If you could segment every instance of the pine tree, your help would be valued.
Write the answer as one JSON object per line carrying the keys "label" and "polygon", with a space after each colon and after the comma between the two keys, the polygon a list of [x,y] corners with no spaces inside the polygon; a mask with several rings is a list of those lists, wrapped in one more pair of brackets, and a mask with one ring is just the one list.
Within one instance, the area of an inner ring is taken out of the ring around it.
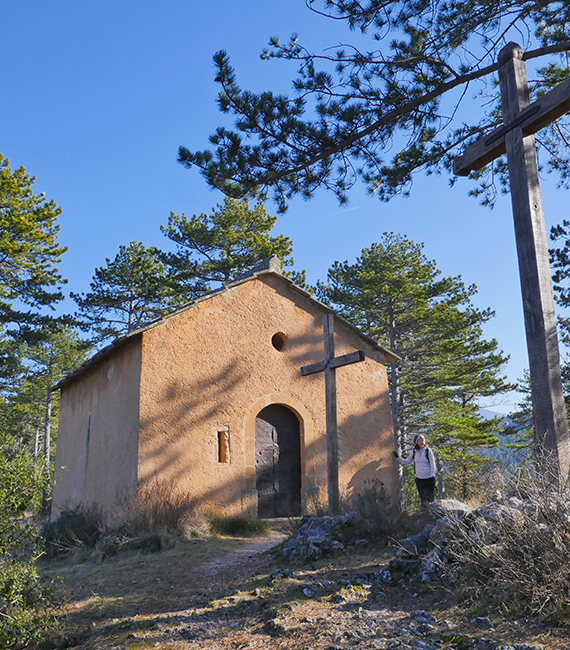
{"label": "pine tree", "polygon": [[499,442],[497,435],[503,428],[499,418],[486,419],[481,416],[478,404],[474,395],[465,394],[435,402],[427,416],[428,428],[431,432],[431,439],[438,454],[437,458],[440,468],[444,467],[446,472],[440,472],[440,498],[444,497],[446,491],[451,492],[464,501],[484,492],[485,469],[491,469],[497,462],[479,452],[496,448]]}
{"label": "pine tree", "polygon": [[[551,241],[557,244],[549,250],[555,299],[556,303],[564,310],[570,307],[570,221],[564,219],[561,224],[551,228],[550,235]],[[559,336],[561,343],[567,347],[570,346],[570,319],[565,316],[558,316]],[[570,365],[567,359],[562,366],[563,383],[568,407],[570,399]]]}
{"label": "pine tree", "polygon": [[38,196],[33,193],[35,178],[30,176],[22,166],[13,172],[9,167],[9,161],[0,154],[0,324],[6,327],[8,332],[20,335],[32,335],[54,319],[45,310],[64,298],[60,288],[64,281],[57,267],[66,248],[60,245],[58,240],[59,226],[56,220],[62,210],[52,201],[47,201],[43,193]]}
{"label": "pine tree", "polygon": [[[570,48],[570,3],[553,0],[452,0],[448,2],[418,2],[411,0],[309,0],[306,5],[318,14],[360,33],[352,42],[349,33],[343,45],[314,54],[294,35],[284,43],[274,36],[261,58],[288,61],[299,67],[291,95],[242,90],[224,50],[213,56],[219,88],[218,109],[234,118],[235,129],[220,126],[210,138],[212,150],[192,152],[185,147],[179,148],[179,161],[186,167],[198,166],[208,184],[235,198],[253,192],[270,192],[283,210],[292,195],[312,196],[319,186],[333,191],[341,202],[346,200],[348,191],[359,179],[381,200],[410,191],[413,173],[420,171],[430,173],[451,172],[452,161],[464,148],[499,125],[501,119],[494,74],[498,69],[498,53],[510,40],[519,41],[525,50],[525,60],[540,59],[531,88],[533,98],[570,76],[567,53]],[[557,172],[566,187],[569,181],[568,118],[541,131],[536,137],[548,168]],[[485,203],[494,201],[496,177],[508,184],[505,160],[500,159],[472,177],[481,179],[478,191]]]}
{"label": "pine tree", "polygon": [[[284,235],[269,236],[278,218],[268,214],[262,202],[258,201],[252,208],[248,201],[225,198],[223,205],[218,204],[210,214],[195,214],[189,219],[185,214],[179,215],[171,213],[168,225],[160,228],[164,234],[177,245],[176,252],[162,253],[162,258],[167,265],[177,292],[186,300],[192,300],[231,281],[274,253],[279,257],[284,267],[292,266],[292,241]],[[299,274],[289,272],[295,281],[304,283],[304,271]]]}
{"label": "pine tree", "polygon": [[492,310],[479,310],[472,305],[471,298],[476,292],[476,287],[466,287],[459,277],[442,277],[434,262],[427,259],[423,253],[423,245],[413,243],[404,236],[386,233],[381,241],[364,250],[354,264],[336,262],[328,272],[327,283],[319,283],[317,289],[319,296],[357,326],[401,357],[401,361],[391,363],[389,371],[392,419],[396,449],[402,454],[407,439],[419,432],[426,433],[438,449],[455,445],[456,449],[447,453],[448,461],[463,462],[466,453],[476,447],[495,445],[496,440],[473,408],[467,408],[466,395],[471,400],[494,395],[510,388],[500,373],[506,361],[495,340],[488,341],[483,338],[481,326],[493,316]]}
{"label": "pine tree", "polygon": [[58,394],[53,392],[54,385],[68,373],[80,365],[85,358],[91,346],[70,326],[54,324],[50,330],[44,332],[42,339],[28,344],[21,344],[12,358],[17,361],[9,381],[2,385],[0,392],[0,430],[14,441],[18,449],[33,458],[35,464],[39,456],[43,457],[44,472],[49,476],[52,449],[54,445],[59,401]]}
{"label": "pine tree", "polygon": [[41,639],[48,619],[45,608],[50,599],[36,569],[36,560],[40,553],[38,530],[28,522],[29,513],[37,510],[47,481],[34,466],[30,445],[31,438],[37,436],[41,425],[37,417],[39,408],[44,411],[44,428],[51,426],[51,417],[47,417],[48,393],[54,376],[39,378],[44,372],[37,370],[36,383],[31,379],[39,359],[33,359],[29,352],[48,344],[50,337],[65,319],[52,317],[51,308],[64,297],[60,287],[65,283],[57,267],[66,249],[59,244],[57,218],[62,210],[52,201],[47,201],[44,194],[37,195],[32,191],[35,180],[22,167],[12,172],[8,161],[0,154],[0,494],[0,555],[2,559],[0,586],[0,646],[5,647]]}
{"label": "pine tree", "polygon": [[119,251],[113,260],[106,258],[106,265],[96,269],[91,285],[91,291],[85,294],[70,293],[79,307],[77,318],[85,330],[91,333],[94,343],[99,344],[108,340],[135,330],[172,310],[182,302],[178,290],[174,287],[166,267],[160,259],[158,251],[153,248],[146,248],[142,243],[134,241],[128,246],[120,246]]}

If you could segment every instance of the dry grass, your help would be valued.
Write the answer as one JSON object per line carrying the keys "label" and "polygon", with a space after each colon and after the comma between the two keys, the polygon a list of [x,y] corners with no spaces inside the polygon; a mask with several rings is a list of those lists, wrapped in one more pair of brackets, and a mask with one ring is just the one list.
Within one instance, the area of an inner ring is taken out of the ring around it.
{"label": "dry grass", "polygon": [[113,618],[132,614],[133,610],[160,611],[174,599],[179,603],[188,592],[195,596],[203,587],[203,596],[207,598],[208,590],[207,581],[189,579],[189,568],[206,564],[212,558],[221,557],[243,546],[243,539],[213,538],[206,540],[180,540],[175,546],[158,553],[146,553],[134,552],[115,556],[102,562],[93,554],[83,553],[51,562],[42,562],[41,569],[44,574],[58,579],[67,595],[74,603],[73,611],[82,613],[80,617],[86,621],[99,620],[103,616]]}
{"label": "dry grass", "polygon": [[[63,558],[43,566],[44,574],[62,577],[68,602],[64,610],[64,628],[59,632],[58,647],[74,646],[78,650],[142,650],[148,648],[159,650],[278,650],[323,650],[331,645],[331,634],[363,626],[375,634],[395,634],[393,624],[405,623],[411,610],[425,609],[455,623],[457,636],[477,632],[460,611],[445,604],[438,595],[422,591],[416,594],[417,587],[406,582],[387,588],[384,596],[375,597],[366,587],[354,590],[359,607],[340,605],[330,591],[316,598],[307,598],[303,592],[306,581],[327,581],[332,584],[358,574],[375,572],[387,560],[386,551],[372,545],[367,549],[302,567],[292,567],[295,576],[277,581],[268,588],[266,577],[283,564],[276,553],[258,552],[280,540],[275,535],[253,540],[219,538],[183,540],[175,547],[153,555],[130,554],[99,563],[92,558]],[[504,621],[493,632],[494,637],[543,642],[548,633],[548,650],[566,648],[556,634],[543,629],[529,630]],[[284,636],[272,636],[265,628],[268,621],[275,618],[294,631]],[[366,620],[374,624],[374,628],[367,628]]]}
{"label": "dry grass", "polygon": [[[498,494],[495,503],[505,506],[504,514],[493,524],[490,538],[488,529],[474,527],[469,519],[462,526],[447,550],[447,555],[451,562],[446,568],[457,594],[461,599],[477,603],[485,603],[486,608],[499,609],[507,613],[519,613],[550,621],[555,624],[570,624],[570,490],[566,487],[561,490],[555,482],[524,472],[512,477],[509,492],[503,499]],[[513,503],[508,497],[514,498],[519,506],[512,509]]]}
{"label": "dry grass", "polygon": [[141,484],[134,496],[124,496],[119,500],[127,528],[131,533],[152,532],[159,531],[199,533],[205,532],[208,527],[207,521],[197,509],[195,500],[192,494],[188,492],[181,492],[174,481],[162,479],[155,479]]}
{"label": "dry grass", "polygon": [[366,536],[372,539],[390,541],[403,538],[420,531],[425,524],[421,515],[405,511],[399,502],[385,490],[383,484],[377,481],[373,481],[364,483],[364,488],[359,492],[343,499],[343,508],[344,512],[353,511],[358,512],[366,526]]}

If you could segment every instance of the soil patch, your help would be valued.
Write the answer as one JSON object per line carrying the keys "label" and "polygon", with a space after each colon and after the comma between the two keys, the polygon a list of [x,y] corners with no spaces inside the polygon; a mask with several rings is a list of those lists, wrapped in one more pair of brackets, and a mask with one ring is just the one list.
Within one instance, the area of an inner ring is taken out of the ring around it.
{"label": "soil patch", "polygon": [[273,532],[250,539],[216,538],[201,540],[182,540],[172,548],[153,554],[131,553],[101,562],[86,554],[44,564],[42,570],[47,576],[60,579],[66,602],[59,613],[62,628],[42,644],[42,650],[67,647],[82,650],[140,650],[147,648],[170,650],[313,649],[317,650],[366,649],[430,649],[535,650],[569,650],[570,640],[567,630],[549,629],[520,620],[480,617],[458,610],[445,592],[423,586],[410,577],[383,584],[382,569],[392,555],[386,547],[371,545],[307,565],[285,563],[278,548],[285,535]]}

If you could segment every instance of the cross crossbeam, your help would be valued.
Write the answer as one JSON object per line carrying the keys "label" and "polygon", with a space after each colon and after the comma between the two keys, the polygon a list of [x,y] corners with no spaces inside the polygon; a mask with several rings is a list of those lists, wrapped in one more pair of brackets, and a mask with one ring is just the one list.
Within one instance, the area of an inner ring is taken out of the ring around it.
{"label": "cross crossbeam", "polygon": [[323,372],[325,377],[326,423],[327,457],[328,507],[331,515],[340,514],[339,469],[337,410],[336,375],[335,369],[343,366],[364,361],[366,356],[361,350],[335,358],[334,341],[334,317],[331,313],[323,316],[323,332],[325,355],[324,360],[302,367],[300,371],[302,376]]}
{"label": "cross crossbeam", "polygon": [[328,361],[324,360],[301,368],[301,375],[304,376],[325,371],[327,366],[333,369],[365,360],[365,353],[361,350],[338,357],[334,357]]}
{"label": "cross crossbeam", "polygon": [[480,169],[497,158],[506,153],[506,133],[520,126],[524,136],[532,135],[570,111],[570,77],[531,104],[505,125],[498,128],[466,149],[462,155],[454,159],[453,166],[454,173],[459,176],[466,176],[471,172]]}

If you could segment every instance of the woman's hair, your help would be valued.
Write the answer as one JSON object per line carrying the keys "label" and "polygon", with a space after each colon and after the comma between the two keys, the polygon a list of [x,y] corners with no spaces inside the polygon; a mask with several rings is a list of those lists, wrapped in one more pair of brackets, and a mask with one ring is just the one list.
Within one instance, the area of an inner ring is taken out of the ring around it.
{"label": "woman's hair", "polygon": [[[425,435],[423,434],[416,434],[413,439],[414,447],[415,450],[419,450],[420,448],[418,445],[418,440],[422,435],[424,438],[424,442],[425,440]],[[426,441],[424,447],[426,448],[428,447],[427,443]]]}

